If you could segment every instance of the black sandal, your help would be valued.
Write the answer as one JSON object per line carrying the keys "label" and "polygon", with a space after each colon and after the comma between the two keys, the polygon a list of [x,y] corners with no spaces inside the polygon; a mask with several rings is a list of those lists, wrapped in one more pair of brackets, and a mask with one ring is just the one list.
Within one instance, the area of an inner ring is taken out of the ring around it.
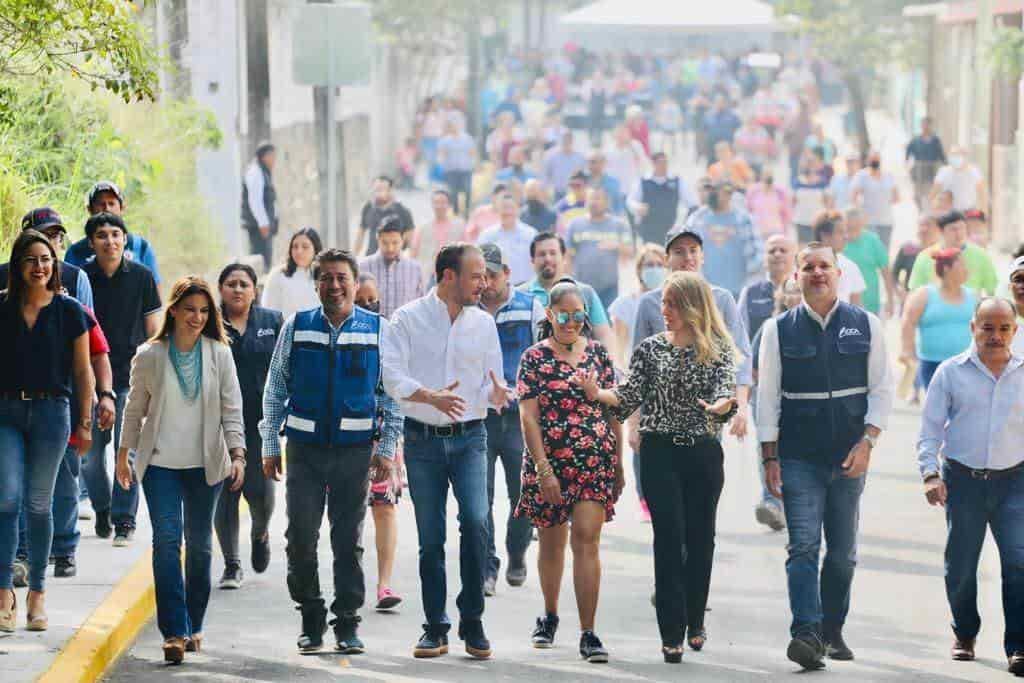
{"label": "black sandal", "polygon": [[691,629],[688,639],[688,643],[691,649],[698,652],[702,650],[707,640],[707,631],[703,628],[698,629]]}
{"label": "black sandal", "polygon": [[665,663],[671,663],[676,664],[681,663],[684,651],[684,646],[681,644],[673,646],[662,645],[662,651]]}

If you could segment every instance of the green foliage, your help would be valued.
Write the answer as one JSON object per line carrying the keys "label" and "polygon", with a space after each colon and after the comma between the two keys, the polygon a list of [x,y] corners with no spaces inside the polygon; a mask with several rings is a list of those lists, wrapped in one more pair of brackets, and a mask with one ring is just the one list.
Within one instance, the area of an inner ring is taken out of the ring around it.
{"label": "green foliage", "polygon": [[0,0],[0,75],[52,77],[65,72],[87,83],[92,89],[103,88],[114,93],[125,101],[153,99],[158,83],[156,53],[146,31],[136,19],[142,4],[125,0]]}
{"label": "green foliage", "polygon": [[995,72],[1011,79],[1019,79],[1024,71],[1024,30],[1016,27],[1004,26],[997,26],[994,30],[993,39],[988,49],[988,57]]}
{"label": "green foliage", "polygon": [[15,81],[7,87],[8,116],[0,121],[0,246],[19,226],[20,217],[30,206],[51,205],[61,213],[72,240],[81,237],[86,214],[85,195],[93,183],[101,178],[115,181],[126,194],[126,219],[129,229],[148,237],[157,252],[165,280],[187,272],[207,272],[222,252],[221,229],[214,222],[196,188],[195,153],[199,147],[217,147],[222,139],[212,114],[189,102],[135,103],[128,105],[107,94],[91,90],[67,77],[43,82]]}

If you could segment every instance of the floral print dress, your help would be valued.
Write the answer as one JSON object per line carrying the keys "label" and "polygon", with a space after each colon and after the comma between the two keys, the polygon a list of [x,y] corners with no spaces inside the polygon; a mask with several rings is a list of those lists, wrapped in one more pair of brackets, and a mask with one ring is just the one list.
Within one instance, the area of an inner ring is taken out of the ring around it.
{"label": "floral print dress", "polygon": [[599,402],[587,400],[582,389],[570,380],[578,369],[597,372],[597,383],[603,388],[613,388],[615,384],[614,368],[605,348],[599,342],[589,340],[584,357],[576,367],[557,358],[546,342],[541,342],[528,349],[521,358],[517,387],[520,400],[537,399],[540,425],[546,455],[561,486],[563,503],[556,505],[547,504],[543,499],[534,462],[527,449],[522,470],[522,491],[515,515],[530,519],[535,527],[550,527],[567,523],[577,502],[591,500],[604,505],[606,522],[614,517],[616,440],[610,425],[611,416]]}

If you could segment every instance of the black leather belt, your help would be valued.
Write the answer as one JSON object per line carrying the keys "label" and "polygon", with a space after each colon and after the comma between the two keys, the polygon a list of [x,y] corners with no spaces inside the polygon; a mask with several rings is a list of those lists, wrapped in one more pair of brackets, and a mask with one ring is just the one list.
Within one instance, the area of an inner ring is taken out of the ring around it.
{"label": "black leather belt", "polygon": [[406,417],[404,424],[405,429],[428,436],[447,438],[461,436],[471,429],[483,423],[483,419],[478,419],[444,425],[431,425]]}
{"label": "black leather belt", "polygon": [[975,479],[984,480],[999,479],[1012,476],[1024,469],[1024,461],[1012,467],[1004,469],[977,469],[971,468],[953,459],[946,459],[951,467],[960,471]]}
{"label": "black leather belt", "polygon": [[673,433],[648,432],[641,434],[641,438],[653,438],[668,441],[677,446],[682,446],[691,447],[703,443],[718,440],[715,436],[706,434],[695,436],[687,434]]}
{"label": "black leather belt", "polygon": [[19,400],[23,401],[36,400],[45,400],[57,398],[59,395],[51,392],[39,391],[19,391],[15,392],[0,392],[0,399],[7,400]]}

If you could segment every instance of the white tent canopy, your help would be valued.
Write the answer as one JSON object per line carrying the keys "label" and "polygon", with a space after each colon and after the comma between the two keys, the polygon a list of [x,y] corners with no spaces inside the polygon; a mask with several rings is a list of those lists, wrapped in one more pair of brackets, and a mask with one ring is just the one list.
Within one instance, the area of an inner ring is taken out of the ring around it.
{"label": "white tent canopy", "polygon": [[570,30],[629,28],[681,33],[721,33],[770,32],[781,27],[770,4],[756,0],[601,0],[567,14],[559,19],[563,27]]}

